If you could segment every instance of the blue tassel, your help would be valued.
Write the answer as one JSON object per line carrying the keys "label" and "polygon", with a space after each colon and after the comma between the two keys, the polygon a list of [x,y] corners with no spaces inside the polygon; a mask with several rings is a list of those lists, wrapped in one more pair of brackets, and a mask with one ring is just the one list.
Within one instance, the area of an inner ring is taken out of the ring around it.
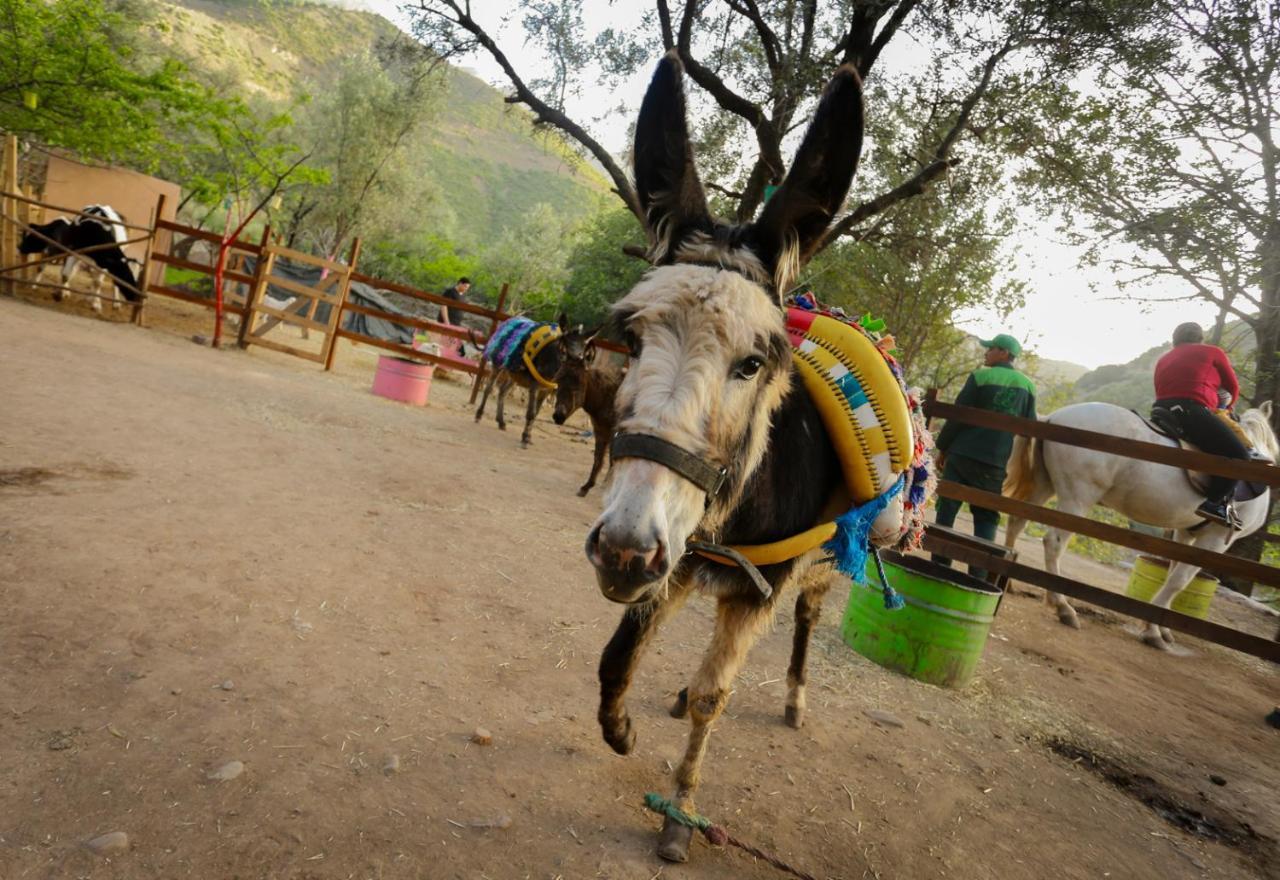
{"label": "blue tassel", "polygon": [[895,611],[905,607],[905,600],[889,583],[878,550],[873,550],[874,558],[878,575],[881,582],[884,600],[884,607],[890,611]]}
{"label": "blue tassel", "polygon": [[[868,553],[871,549],[869,541],[869,532],[874,521],[890,502],[903,488],[906,480],[903,476],[885,493],[861,505],[856,505],[847,512],[836,519],[837,533],[823,545],[825,550],[833,555],[837,569],[852,578],[855,583],[864,583]],[[875,558],[885,594],[885,607],[893,611],[904,606],[904,600],[887,583],[877,554]]]}

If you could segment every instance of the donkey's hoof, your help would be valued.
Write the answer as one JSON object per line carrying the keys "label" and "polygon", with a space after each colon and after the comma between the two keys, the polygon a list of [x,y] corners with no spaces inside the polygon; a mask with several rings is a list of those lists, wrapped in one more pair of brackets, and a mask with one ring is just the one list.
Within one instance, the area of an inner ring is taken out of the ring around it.
{"label": "donkey's hoof", "polygon": [[679,692],[670,710],[671,717],[679,719],[687,718],[688,712],[688,688],[686,687]]}
{"label": "donkey's hoof", "polygon": [[1057,609],[1057,615],[1060,622],[1064,625],[1074,629],[1080,629],[1080,623],[1076,612],[1069,606],[1059,606]]}
{"label": "donkey's hoof", "polygon": [[504,431],[506,430],[506,426],[505,422],[501,421],[497,423],[500,430]]}
{"label": "donkey's hoof", "polygon": [[619,755],[629,755],[634,748],[637,736],[629,716],[619,724],[615,725],[612,729],[606,727],[603,731],[604,738],[611,748]]}
{"label": "donkey's hoof", "polygon": [[669,862],[683,863],[688,861],[688,853],[692,837],[693,829],[666,817],[661,831],[657,851],[657,855],[662,859]]}
{"label": "donkey's hoof", "polygon": [[527,439],[522,438],[521,443],[521,448],[527,448],[531,445],[531,441]]}
{"label": "donkey's hoof", "polygon": [[592,487],[590,484],[581,487],[577,492],[577,497],[586,497]]}
{"label": "donkey's hoof", "polygon": [[803,708],[795,705],[787,705],[785,708],[785,720],[787,725],[792,728],[798,730],[803,727],[805,713]]}

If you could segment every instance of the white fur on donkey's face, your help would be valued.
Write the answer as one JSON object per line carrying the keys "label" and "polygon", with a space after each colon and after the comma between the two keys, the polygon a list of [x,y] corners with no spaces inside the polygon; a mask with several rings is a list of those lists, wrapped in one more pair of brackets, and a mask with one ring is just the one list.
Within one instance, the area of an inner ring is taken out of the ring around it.
{"label": "white fur on donkey's face", "polygon": [[[617,393],[618,431],[656,435],[718,466],[733,465],[732,472],[746,476],[758,467],[767,446],[769,421],[790,385],[789,365],[775,362],[787,347],[781,310],[764,290],[738,273],[705,266],[677,265],[655,268],[615,308],[641,347]],[[712,532],[736,502],[742,487],[733,485],[709,511],[702,490],[666,467],[647,460],[625,457],[614,462],[612,481],[598,525],[615,535],[634,530],[634,535],[659,537],[672,566],[697,526]],[[759,359],[764,365],[751,377],[751,359]]]}

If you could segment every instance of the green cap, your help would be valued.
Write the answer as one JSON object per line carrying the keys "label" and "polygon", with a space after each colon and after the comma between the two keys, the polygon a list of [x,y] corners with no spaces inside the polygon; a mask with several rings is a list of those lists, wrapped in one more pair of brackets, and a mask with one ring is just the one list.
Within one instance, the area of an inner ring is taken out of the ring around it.
{"label": "green cap", "polygon": [[1012,335],[1001,333],[989,340],[979,340],[980,344],[985,348],[999,348],[1008,352],[1013,356],[1017,356],[1021,354],[1021,345]]}

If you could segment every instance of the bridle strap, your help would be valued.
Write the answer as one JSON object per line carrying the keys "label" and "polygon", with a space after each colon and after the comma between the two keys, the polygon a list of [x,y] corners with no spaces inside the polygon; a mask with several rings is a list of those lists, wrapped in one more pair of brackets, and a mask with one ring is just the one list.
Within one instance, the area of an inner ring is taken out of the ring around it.
{"label": "bridle strap", "polygon": [[713,465],[673,443],[653,435],[632,433],[617,433],[611,443],[610,450],[612,459],[629,458],[641,458],[663,465],[696,485],[706,494],[708,502],[720,492],[726,479],[727,468]]}

